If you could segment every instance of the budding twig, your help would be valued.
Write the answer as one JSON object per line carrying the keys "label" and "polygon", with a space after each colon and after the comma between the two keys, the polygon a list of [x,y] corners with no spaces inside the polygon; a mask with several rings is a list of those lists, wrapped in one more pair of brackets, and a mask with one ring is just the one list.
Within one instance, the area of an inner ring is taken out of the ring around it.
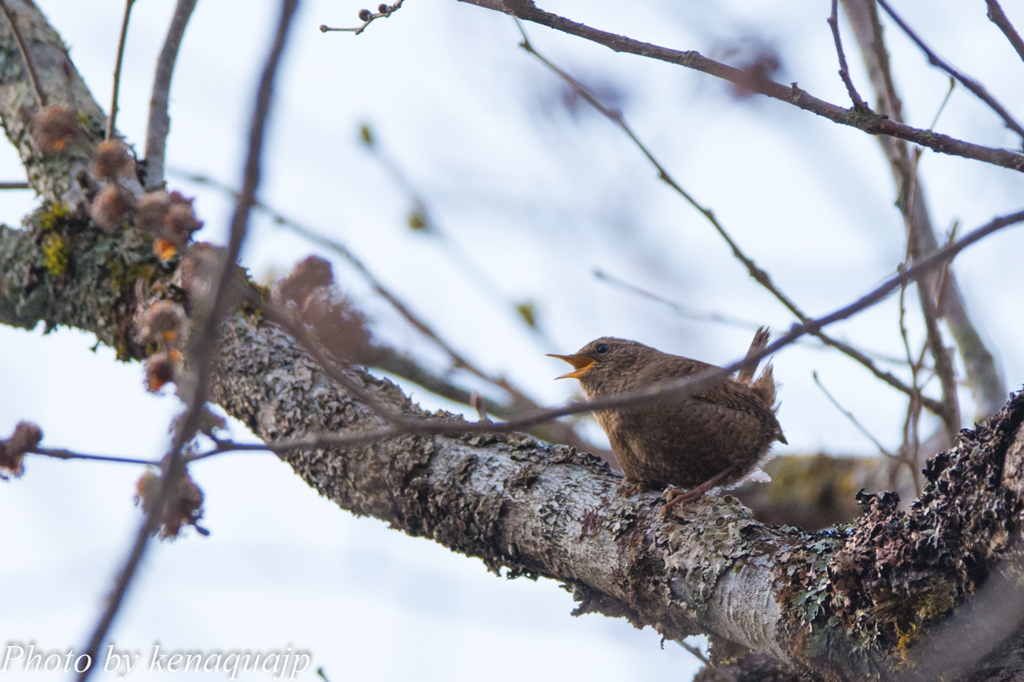
{"label": "budding twig", "polygon": [[324,33],[329,32],[351,32],[355,35],[359,35],[374,21],[381,18],[388,18],[403,5],[404,0],[398,0],[392,5],[380,4],[378,8],[378,12],[374,13],[367,9],[363,9],[359,11],[358,16],[363,23],[361,26],[352,28],[334,28],[323,25],[319,26],[319,30]]}

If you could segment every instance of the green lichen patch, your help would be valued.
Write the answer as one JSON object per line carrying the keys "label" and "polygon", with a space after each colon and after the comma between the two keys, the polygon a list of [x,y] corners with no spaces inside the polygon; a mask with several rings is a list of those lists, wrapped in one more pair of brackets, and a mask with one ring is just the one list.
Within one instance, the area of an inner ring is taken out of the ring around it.
{"label": "green lichen patch", "polygon": [[160,264],[152,253],[152,237],[133,229],[120,230],[110,235],[104,234],[83,217],[69,212],[62,203],[43,205],[24,219],[25,230],[3,229],[0,256],[0,319],[3,323],[32,328],[42,321],[48,330],[64,324],[95,333],[99,341],[115,349],[120,359],[143,358],[145,349],[132,339],[132,317],[135,311],[135,285],[140,278],[149,284],[168,278],[174,264]]}
{"label": "green lichen patch", "polygon": [[70,262],[71,254],[65,243],[63,238],[58,234],[46,234],[43,238],[42,242],[43,256],[44,254],[43,265],[46,270],[51,276],[58,277],[65,275],[68,270]]}
{"label": "green lichen patch", "polygon": [[693,606],[697,616],[705,609],[719,578],[739,561],[750,554],[750,544],[746,539],[747,529],[760,528],[751,511],[730,494],[719,498],[708,497],[676,511],[677,521],[668,532],[668,552],[665,559],[666,566],[673,572],[673,591],[682,602]]}
{"label": "green lichen patch", "polygon": [[29,222],[36,224],[41,231],[46,232],[52,232],[64,226],[69,220],[69,213],[65,204],[58,202],[49,205],[42,210],[29,215]]}

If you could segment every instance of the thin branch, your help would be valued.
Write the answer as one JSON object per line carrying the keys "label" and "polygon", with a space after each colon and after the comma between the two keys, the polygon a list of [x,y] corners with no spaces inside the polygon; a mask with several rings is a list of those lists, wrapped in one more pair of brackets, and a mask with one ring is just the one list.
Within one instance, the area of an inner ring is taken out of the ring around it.
{"label": "thin branch", "polygon": [[662,382],[640,390],[622,393],[588,402],[572,403],[561,407],[545,409],[499,423],[438,420],[405,419],[388,427],[345,434],[325,433],[302,438],[283,440],[260,444],[239,444],[230,446],[238,450],[267,450],[278,453],[301,449],[312,449],[330,447],[350,447],[409,434],[440,434],[495,433],[517,431],[568,415],[627,407],[635,408],[658,402],[670,396],[678,398],[696,394],[725,379],[741,368],[772,354],[802,337],[831,324],[848,318],[882,301],[901,286],[941,267],[968,246],[1003,228],[1024,222],[1024,211],[995,219],[894,276],[872,291],[854,302],[823,317],[810,320],[805,324],[794,324],[790,331],[754,355],[744,357],[725,367],[712,369],[683,378]]}
{"label": "thin branch", "polygon": [[[699,321],[713,322],[733,327],[749,330],[756,330],[764,324],[712,312],[707,312],[688,308],[680,303],[613,276],[601,270],[595,270],[593,274],[598,279],[606,282],[613,286],[669,307],[681,317]],[[902,365],[906,362],[902,359],[888,356],[876,351],[861,351],[865,355],[885,362]],[[799,340],[794,344],[819,350],[828,348],[825,344],[808,340]]]}
{"label": "thin branch", "polygon": [[940,380],[943,396],[943,410],[941,414],[950,442],[955,442],[961,425],[961,420],[957,395],[957,384],[951,354],[944,345],[941,332],[938,325],[938,313],[932,293],[926,285],[926,281],[923,277],[918,280],[918,292],[927,332],[927,340],[935,365],[935,371]]}
{"label": "thin branch", "polygon": [[30,84],[39,108],[41,109],[46,106],[46,97],[40,85],[38,76],[33,62],[27,49],[15,16],[8,7],[5,0],[0,0],[0,7],[7,19],[11,27],[13,35],[17,44],[22,61],[29,78]]}
{"label": "thin branch", "polygon": [[0,190],[15,190],[32,189],[28,182],[0,182]]}
{"label": "thin branch", "polygon": [[130,15],[135,0],[126,0],[125,9],[118,46],[114,75],[112,101],[107,123],[105,138],[107,140],[111,140],[116,132],[115,123],[118,110],[118,103],[120,80],[124,51],[129,23]]}
{"label": "thin branch", "polygon": [[403,419],[400,415],[382,405],[366,391],[342,371],[338,362],[327,356],[326,350],[321,343],[316,340],[302,324],[294,320],[292,316],[271,301],[263,298],[253,288],[246,286],[243,296],[250,304],[257,308],[272,322],[282,327],[304,347],[329,377],[335,381],[343,388],[386,422],[395,423]]}
{"label": "thin branch", "polygon": [[[454,369],[462,369],[506,392],[511,400],[506,404],[484,399],[484,406],[490,414],[502,418],[511,418],[531,409],[539,409],[538,404],[505,378],[490,375],[460,354],[409,308],[374,275],[357,256],[341,243],[325,236],[285,216],[258,200],[253,206],[267,215],[277,224],[341,256],[362,276],[375,292],[387,301],[408,323],[433,342],[448,355]],[[470,392],[426,370],[408,357],[389,347],[375,345],[372,366],[413,382],[440,396],[461,404],[469,405]],[[553,423],[536,427],[528,431],[546,441],[568,444],[590,452],[611,463],[613,459],[610,452],[587,442],[569,424]],[[237,192],[219,181],[204,175],[170,168],[171,172],[198,184],[205,184],[237,198]]]}
{"label": "thin branch", "polygon": [[[521,391],[513,386],[504,378],[491,376],[458,352],[425,321],[417,315],[389,289],[384,284],[354,253],[341,243],[325,236],[279,213],[271,207],[257,201],[254,206],[269,216],[277,224],[290,230],[308,240],[330,250],[344,259],[361,275],[377,294],[383,298],[414,328],[429,339],[449,357],[455,369],[462,369],[508,392],[515,402],[532,403]],[[171,170],[194,182],[208,185],[237,197],[237,195],[231,188],[207,176]]]}
{"label": "thin branch", "polygon": [[[947,105],[955,88],[956,80],[952,77],[950,77],[950,86],[944,98],[940,104],[932,121],[929,127],[930,129],[934,129],[940,117]],[[920,153],[915,161],[915,165],[919,161],[920,157]],[[919,152],[923,150],[923,148],[918,147]]]}
{"label": "thin branch", "polygon": [[849,93],[855,109],[863,111],[870,111],[869,107],[860,96],[855,87],[850,76],[846,58],[842,46],[838,23],[838,0],[832,0],[831,14],[827,22],[830,26],[833,35],[840,66],[839,74]]}
{"label": "thin branch", "polygon": [[[94,661],[125,596],[147,546],[149,538],[157,529],[164,507],[184,472],[183,448],[198,430],[205,405],[220,319],[229,306],[230,280],[245,236],[249,216],[260,177],[260,162],[267,117],[272,99],[274,80],[298,0],[284,0],[273,46],[266,62],[261,79],[252,120],[242,194],[239,198],[233,218],[227,258],[223,264],[214,297],[214,303],[208,315],[200,323],[190,348],[197,383],[191,402],[175,433],[171,448],[163,463],[159,491],[140,528],[129,556],[117,578],[103,615],[96,627],[85,653]],[[90,667],[79,675],[79,682],[85,682],[94,666]]]}
{"label": "thin branch", "polygon": [[895,454],[890,451],[862,425],[856,417],[850,411],[845,409],[820,381],[816,371],[812,371],[812,377],[814,382],[825,395],[832,404],[866,437],[875,445],[878,450],[888,457],[895,458]]}
{"label": "thin branch", "polygon": [[[514,3],[502,3],[500,10],[520,18],[598,43],[618,52],[625,52],[684,66],[742,86],[769,97],[780,100],[840,124],[856,128],[873,135],[885,135],[908,140],[939,152],[977,160],[1024,172],[1024,154],[973,144],[931,131],[920,130],[896,121],[882,114],[846,109],[814,97],[794,84],[786,86],[764,78],[752,79],[749,73],[707,58],[695,51],[680,51],[644,42],[593,28],[536,8],[530,0],[520,0]],[[459,0],[467,3],[490,9],[496,9],[494,0]]]}
{"label": "thin branch", "polygon": [[359,11],[359,18],[364,22],[361,26],[352,28],[334,28],[323,25],[319,26],[319,30],[324,33],[329,32],[351,32],[355,35],[359,35],[374,21],[381,18],[388,18],[403,5],[404,0],[397,0],[394,4],[389,6],[384,4],[380,5],[376,13],[364,9]]}
{"label": "thin branch", "polygon": [[98,461],[147,465],[154,466],[160,466],[161,460],[147,460],[114,456],[86,454],[64,449],[38,447],[28,451],[31,453],[64,460],[76,459]]}
{"label": "thin branch", "polygon": [[479,289],[513,313],[514,318],[525,325],[527,329],[547,346],[551,347],[552,343],[535,319],[529,319],[522,311],[521,304],[509,299],[485,270],[478,267],[474,261],[445,230],[441,228],[433,218],[432,212],[427,210],[427,203],[400,166],[391,155],[387,153],[368,126],[364,126],[362,132],[364,145],[371,155],[401,188],[407,195],[413,206],[409,221],[411,227],[418,232],[439,240],[452,258],[460,267],[466,276],[473,281]]}
{"label": "thin branch", "polygon": [[[945,320],[960,350],[977,407],[976,420],[983,419],[999,410],[1005,401],[1006,387],[992,355],[972,322],[954,277],[950,274],[939,297],[945,301]],[[874,0],[842,0],[862,53],[877,98],[876,111],[902,124],[902,105],[896,92],[891,73],[890,60]],[[889,162],[897,188],[899,206],[902,211],[912,204],[916,238],[920,241],[915,258],[934,253],[938,245],[921,185],[917,180],[911,154],[905,141],[889,137],[878,137],[879,142]]]}
{"label": "thin branch", "polygon": [[999,27],[1017,52],[1020,57],[1024,60],[1024,42],[1016,30],[1003,11],[997,0],[986,0],[988,7],[988,18]]}
{"label": "thin branch", "polygon": [[[906,359],[911,371],[912,391],[909,397],[906,416],[903,429],[903,441],[900,460],[906,465],[910,472],[915,489],[915,497],[920,497],[920,486],[917,462],[919,458],[920,448],[919,425],[922,406],[921,401],[921,391],[923,387],[918,384],[918,377],[921,367],[922,358],[914,359],[910,346],[909,335],[906,325],[906,307],[905,303],[907,284],[903,283],[900,288],[899,297],[899,328],[906,355]],[[895,479],[895,471],[891,469],[890,474],[891,478]]]}
{"label": "thin branch", "polygon": [[681,304],[618,278],[596,268],[593,272],[594,277],[615,287],[669,307],[681,317],[699,321],[713,322],[733,327],[749,330],[755,330],[764,325],[759,323],[713,312],[702,311],[689,308]]}
{"label": "thin branch", "polygon": [[[770,276],[742,251],[715,216],[713,211],[703,206],[678,184],[627,124],[621,112],[607,108],[581,83],[537,52],[529,41],[521,24],[517,22],[523,38],[521,46],[569,84],[583,98],[607,118],[618,126],[633,142],[658,172],[660,178],[706,218],[728,245],[736,259],[742,263],[750,276],[782,303],[802,324],[806,324],[810,319],[795,303],[775,285]],[[835,348],[858,362],[887,384],[905,393],[909,393],[909,388],[895,376],[877,367],[872,360],[860,351],[817,330],[812,333],[828,345]],[[922,397],[931,407],[940,408],[938,403]]]}
{"label": "thin branch", "polygon": [[931,64],[945,71],[960,82],[984,102],[1003,119],[1007,127],[1014,131],[1024,140],[1024,130],[1001,104],[995,100],[980,83],[961,73],[937,56],[889,6],[886,0],[877,0],[878,4],[882,7],[904,32],[925,54]]}
{"label": "thin branch", "polygon": [[147,131],[145,158],[146,190],[157,190],[164,186],[164,171],[166,140],[169,133],[170,120],[168,114],[170,86],[179,49],[186,27],[198,0],[178,0],[157,64],[152,93]]}

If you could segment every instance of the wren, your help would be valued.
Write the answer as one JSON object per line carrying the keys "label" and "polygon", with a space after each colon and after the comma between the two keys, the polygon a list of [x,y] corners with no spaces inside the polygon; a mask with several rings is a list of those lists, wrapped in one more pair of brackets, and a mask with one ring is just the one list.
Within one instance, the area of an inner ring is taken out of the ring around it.
{"label": "wren", "polygon": [[[756,362],[746,366],[738,374],[688,397],[667,396],[659,401],[638,406],[597,411],[595,416],[607,435],[626,479],[625,495],[642,487],[669,488],[669,501],[662,510],[663,516],[676,504],[697,500],[711,487],[733,484],[747,475],[766,457],[773,442],[787,443],[776,417],[776,385],[770,363],[755,381]],[[572,364],[575,370],[557,378],[577,378],[587,400],[644,389],[656,384],[720,368],[703,362],[665,353],[635,341],[604,337],[593,341],[573,355],[551,355]],[[748,358],[766,348],[770,333],[763,327],[758,330],[747,353]]]}

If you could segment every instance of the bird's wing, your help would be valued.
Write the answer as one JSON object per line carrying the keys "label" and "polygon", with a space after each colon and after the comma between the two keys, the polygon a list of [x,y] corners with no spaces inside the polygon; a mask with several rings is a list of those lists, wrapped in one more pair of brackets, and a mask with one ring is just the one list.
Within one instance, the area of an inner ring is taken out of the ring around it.
{"label": "bird's wing", "polygon": [[764,404],[761,397],[747,385],[738,383],[731,379],[727,379],[692,397],[693,399],[735,410],[742,411],[755,416],[764,426],[768,432],[776,434],[777,439],[784,443],[786,442],[779,424],[771,407]]}

